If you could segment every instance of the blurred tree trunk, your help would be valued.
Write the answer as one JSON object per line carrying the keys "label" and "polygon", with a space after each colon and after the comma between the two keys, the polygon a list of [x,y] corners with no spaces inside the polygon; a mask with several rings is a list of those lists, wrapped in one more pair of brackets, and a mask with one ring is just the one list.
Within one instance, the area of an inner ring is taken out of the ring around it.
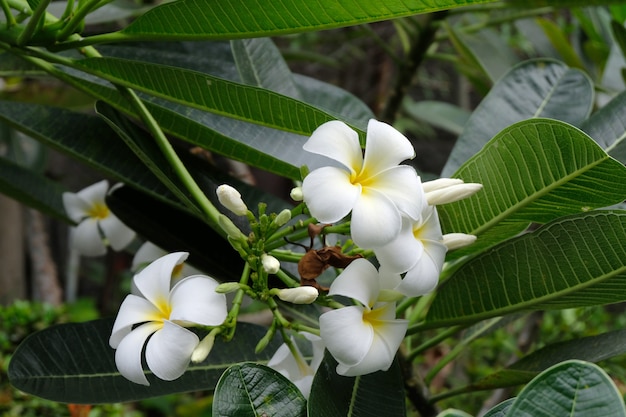
{"label": "blurred tree trunk", "polygon": [[0,194],[0,304],[5,305],[11,304],[14,300],[27,298],[27,288],[25,276],[25,267],[23,221],[23,208],[18,202],[5,196]]}
{"label": "blurred tree trunk", "polygon": [[59,284],[57,269],[56,265],[52,257],[49,242],[47,228],[42,213],[34,209],[26,209],[26,223],[28,250],[32,272],[32,291],[33,299],[54,305],[60,305],[63,301],[62,290]]}

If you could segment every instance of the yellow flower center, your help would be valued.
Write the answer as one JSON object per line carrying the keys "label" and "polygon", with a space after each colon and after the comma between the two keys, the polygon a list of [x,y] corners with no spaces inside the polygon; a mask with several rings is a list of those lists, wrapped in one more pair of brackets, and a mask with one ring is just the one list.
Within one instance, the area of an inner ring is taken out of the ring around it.
{"label": "yellow flower center", "polygon": [[162,323],[165,320],[169,320],[171,312],[171,306],[167,299],[162,298],[158,300],[157,299],[155,305],[159,311],[151,321],[160,322]]}
{"label": "yellow flower center", "polygon": [[108,208],[105,204],[97,203],[95,203],[95,204],[91,206],[87,213],[89,217],[100,220],[104,219],[108,217],[110,212]]}

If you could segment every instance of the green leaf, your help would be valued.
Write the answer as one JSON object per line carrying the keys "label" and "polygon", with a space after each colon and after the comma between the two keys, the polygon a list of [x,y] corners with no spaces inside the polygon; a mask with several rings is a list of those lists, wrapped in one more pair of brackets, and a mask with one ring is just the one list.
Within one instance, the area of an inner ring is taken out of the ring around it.
{"label": "green leaf", "polygon": [[336,117],[306,103],[260,88],[234,82],[198,72],[173,67],[115,58],[92,58],[76,61],[76,66],[92,74],[123,86],[127,87],[177,103],[243,121],[307,136],[321,124]]}
{"label": "green leaf", "polygon": [[542,18],[537,18],[536,20],[539,26],[544,32],[566,65],[583,70],[585,67],[577,53],[563,32],[563,28],[558,24],[548,19]]}
{"label": "green leaf", "polygon": [[74,223],[67,216],[62,201],[62,193],[67,191],[62,185],[43,176],[30,169],[25,168],[3,157],[0,157],[0,193],[8,196],[28,206],[68,223]]}
{"label": "green leaf", "polygon": [[507,415],[518,417],[550,417],[559,416],[584,417],[588,416],[621,417],[626,416],[626,410],[621,394],[609,376],[597,365],[577,360],[573,360],[558,364],[546,370],[534,379],[522,390],[508,410]]}
{"label": "green leaf", "polygon": [[438,207],[442,228],[446,233],[459,232],[477,235],[478,239],[473,245],[450,253],[451,258],[485,249],[524,230],[530,222],[545,223],[560,216],[583,212],[619,203],[626,198],[626,167],[611,158],[588,136],[573,126],[556,120],[535,118],[516,123],[500,132],[475,156],[460,168],[455,175],[465,181],[483,184],[483,189],[472,197]]}
{"label": "green leaf", "polygon": [[446,102],[432,101],[427,100],[416,102],[409,98],[403,100],[403,109],[407,114],[416,119],[430,124],[434,126],[450,132],[457,135],[463,132],[464,126],[470,116],[469,112],[455,105]]}
{"label": "green leaf", "polygon": [[270,416],[275,417],[297,417],[306,415],[306,400],[302,395],[297,387],[277,371],[262,365],[254,363],[243,363],[232,366],[225,371],[218,383],[215,390],[212,413],[217,417],[227,417],[231,416],[244,417]]}
{"label": "green leaf", "polygon": [[514,67],[498,81],[469,118],[463,133],[458,139],[442,172],[442,177],[451,177],[460,166],[479,151],[487,142],[503,129],[516,122],[535,117],[553,118],[575,125],[580,124],[590,113],[593,103],[593,84],[587,75],[578,69],[569,68],[560,62],[548,59],[540,59],[526,61]]}
{"label": "green leaf", "polygon": [[192,40],[209,39],[233,39],[274,36],[306,31],[316,31],[390,19],[475,4],[481,4],[493,2],[488,0],[441,0],[435,5],[431,2],[420,0],[381,3],[377,0],[351,0],[339,2],[335,0],[321,0],[304,5],[290,0],[273,1],[270,5],[262,0],[231,0],[227,5],[199,0],[181,0],[162,5],[141,16],[121,31],[120,36],[114,39],[126,41],[145,39],[173,40],[178,39]]}
{"label": "green leaf", "polygon": [[595,113],[581,125],[581,129],[587,133],[592,138],[610,155],[626,165],[626,116],[624,109],[626,106],[626,92],[622,92]]}
{"label": "green leaf", "polygon": [[308,417],[376,417],[380,416],[399,417],[406,415],[405,396],[404,387],[400,368],[398,362],[394,361],[390,369],[356,377],[349,377],[339,376],[335,370],[337,363],[327,351],[314,378],[308,404]]}
{"label": "green leaf", "polygon": [[435,417],[472,417],[471,415],[463,411],[455,409],[447,409],[437,414],[437,416]]}
{"label": "green leaf", "polygon": [[626,212],[600,211],[560,218],[530,233],[511,239],[472,259],[465,264],[441,285],[426,318],[428,327],[440,327],[463,323],[469,323],[517,312],[543,308],[565,308],[613,303],[626,300]]}
{"label": "green leaf", "polygon": [[545,369],[566,360],[575,359],[596,363],[622,354],[626,352],[626,330],[616,330],[598,335],[569,340],[548,345],[526,356],[505,368],[497,371],[471,384],[465,388],[466,392],[481,390],[489,390],[525,384]]}
{"label": "green leaf", "polygon": [[176,201],[165,187],[147,170],[143,164],[110,127],[98,117],[65,109],[40,105],[0,100],[0,119],[31,137],[64,153],[118,180],[141,189],[160,199],[169,199],[169,201]]}
{"label": "green leaf", "polygon": [[236,363],[253,360],[260,363],[266,363],[281,342],[275,338],[263,352],[255,354],[255,345],[267,331],[262,327],[246,323],[238,323],[234,338],[228,343],[218,337],[211,352],[206,360],[197,364],[191,364],[185,374],[175,381],[158,380],[149,370],[145,370],[150,386],[143,386],[129,381],[119,374],[115,365],[114,352],[108,342],[113,323],[110,318],[88,322],[56,325],[30,335],[20,344],[11,359],[8,372],[10,382],[16,389],[44,398],[59,402],[93,404],[130,401],[189,391],[212,390],[223,372]]}
{"label": "green leaf", "polygon": [[511,406],[515,398],[510,398],[500,403],[489,410],[482,417],[506,417],[508,410]]}

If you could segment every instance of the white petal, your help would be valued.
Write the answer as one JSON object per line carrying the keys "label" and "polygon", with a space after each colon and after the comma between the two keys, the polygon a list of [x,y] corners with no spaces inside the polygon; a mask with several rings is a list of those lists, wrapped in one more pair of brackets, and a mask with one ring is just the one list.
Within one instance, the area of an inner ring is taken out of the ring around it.
{"label": "white petal", "polygon": [[320,327],[320,334],[328,350],[338,362],[348,366],[352,366],[360,362],[368,352],[374,336],[374,332],[371,326],[363,321],[363,307],[351,306],[327,312],[322,314],[319,319]]}
{"label": "white petal", "polygon": [[375,249],[374,252],[380,264],[390,271],[396,273],[404,273],[410,269],[421,259],[424,249],[422,243],[416,239],[413,233],[413,221],[407,218],[402,218],[402,229],[395,239],[386,245]]}
{"label": "white petal", "polygon": [[78,192],[77,195],[86,202],[87,202],[92,206],[96,204],[103,205],[105,204],[105,198],[107,191],[109,187],[107,180],[103,180],[99,182],[85,188]]}
{"label": "white petal", "polygon": [[421,260],[411,269],[405,275],[401,284],[395,289],[410,297],[414,297],[426,294],[435,289],[439,281],[439,277],[447,249],[445,245],[435,242],[425,241],[425,252]]}
{"label": "white petal", "polygon": [[380,289],[378,272],[375,266],[366,259],[361,258],[355,260],[347,266],[339,276],[337,276],[330,286],[329,295],[340,295],[355,299],[364,305],[368,309],[373,305],[377,298]]}
{"label": "white petal", "polygon": [[142,244],[135,254],[131,266],[131,270],[136,273],[137,272],[148,264],[161,257],[167,254],[167,252],[151,242],[147,241],[143,244]]}
{"label": "white petal", "polygon": [[413,233],[416,238],[421,240],[442,241],[443,237],[439,219],[436,209],[434,206],[425,205],[425,207],[422,211],[422,220],[418,223],[414,223],[413,228]]}
{"label": "white petal", "polygon": [[326,346],[322,338],[316,335],[309,333],[302,333],[306,339],[310,341],[312,345],[312,349],[313,357],[311,361],[310,366],[314,374],[316,372],[323,359],[324,354]]}
{"label": "white petal", "polygon": [[392,290],[396,288],[402,282],[402,278],[400,274],[390,271],[385,265],[381,265],[379,269],[380,287],[386,290]]}
{"label": "white petal", "polygon": [[380,172],[390,167],[395,166],[404,160],[411,159],[416,155],[413,146],[407,138],[394,128],[388,124],[372,119],[368,122],[364,161],[364,167],[372,172]]}
{"label": "white petal", "polygon": [[300,379],[293,381],[292,381],[298,388],[306,400],[309,398],[313,380],[314,379],[314,375],[306,375]]}
{"label": "white petal", "polygon": [[199,338],[192,332],[176,324],[169,321],[165,321],[164,326],[151,337],[146,347],[146,361],[149,368],[158,378],[169,381],[176,379],[182,375],[188,367],[190,360],[192,354],[199,342]]}
{"label": "white petal", "polygon": [[363,161],[363,156],[359,141],[358,134],[343,122],[339,121],[330,121],[319,126],[303,146],[304,150],[328,157],[342,164],[347,168],[358,173],[361,169]]}
{"label": "white petal", "polygon": [[89,218],[87,218],[74,228],[72,230],[70,238],[72,247],[81,254],[85,256],[101,256],[106,254],[106,247],[101,237],[97,220]]}
{"label": "white petal", "polygon": [[284,342],[277,350],[267,364],[267,366],[275,370],[293,382],[300,374],[298,365],[294,357],[286,344]]}
{"label": "white petal", "polygon": [[393,240],[401,230],[401,216],[395,205],[385,196],[373,190],[366,193],[362,193],[353,208],[351,219],[351,236],[355,243],[362,248],[367,249],[376,248],[387,244]]}
{"label": "white petal", "polygon": [[176,266],[185,261],[188,255],[186,252],[175,252],[162,257],[153,262],[142,270],[142,271],[135,275],[133,279],[137,289],[144,297],[157,306],[169,301],[170,285],[173,271]]}
{"label": "white petal", "polygon": [[370,349],[365,357],[359,363],[352,366],[341,366],[341,363],[337,368],[338,374],[346,376],[356,376],[363,375],[379,371],[387,371],[393,362],[396,353],[406,333],[408,325],[408,321],[404,320],[390,320],[374,323],[375,335]]}
{"label": "white petal", "polygon": [[116,348],[122,339],[130,332],[133,325],[149,321],[154,321],[159,313],[158,309],[151,303],[145,299],[136,295],[128,294],[121,305],[114,323],[111,335],[109,341],[111,347]]}
{"label": "white petal", "polygon": [[132,331],[122,339],[117,348],[115,354],[116,365],[120,373],[126,378],[135,383],[145,385],[149,385],[142,367],[142,358],[141,354],[146,340],[150,335],[159,329],[160,323],[145,323]]}
{"label": "white petal", "polygon": [[214,326],[222,324],[227,315],[227,311],[226,296],[215,292],[215,288],[220,284],[215,280],[207,276],[201,275],[195,275],[180,280],[172,289],[170,296],[170,305],[172,309],[170,316],[170,320],[180,321],[210,326]]}
{"label": "white petal", "polygon": [[323,167],[309,173],[304,179],[302,186],[304,200],[313,216],[319,221],[323,223],[334,223],[345,217],[352,209],[361,191],[360,185],[353,185],[349,180],[349,173],[343,169],[332,167]]}
{"label": "white petal", "polygon": [[64,207],[67,214],[69,218],[78,223],[79,222],[86,217],[88,217],[88,212],[90,208],[90,204],[82,199],[77,194],[68,192],[64,192],[62,196]]}
{"label": "white petal", "polygon": [[107,239],[110,245],[114,250],[119,251],[123,249],[130,244],[137,234],[131,229],[119,220],[116,216],[109,212],[109,215],[105,218],[100,220],[100,226],[104,235]]}
{"label": "white petal", "polygon": [[405,214],[415,220],[419,219],[423,207],[426,201],[422,188],[420,178],[412,167],[405,165],[392,168],[378,174],[371,183],[370,187],[387,196],[401,213]]}

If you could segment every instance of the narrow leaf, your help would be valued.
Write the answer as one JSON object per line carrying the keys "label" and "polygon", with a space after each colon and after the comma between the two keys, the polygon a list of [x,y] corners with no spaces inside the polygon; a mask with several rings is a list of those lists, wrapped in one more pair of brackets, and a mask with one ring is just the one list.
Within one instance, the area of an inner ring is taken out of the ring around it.
{"label": "narrow leaf", "polygon": [[576,360],[571,360],[556,365],[543,372],[532,381],[522,390],[508,410],[507,415],[519,417],[547,417],[560,416],[583,417],[587,416],[620,417],[626,416],[626,410],[622,396],[612,380],[601,368],[594,364]]}
{"label": "narrow leaf", "polygon": [[494,86],[472,114],[465,126],[463,134],[459,137],[443,170],[441,176],[451,177],[461,165],[474,155],[492,138],[499,132],[512,124],[529,118],[538,117],[552,118],[578,126],[590,113],[593,103],[593,84],[587,75],[580,70],[569,68],[560,62],[547,59],[539,59],[524,62],[510,69]]}
{"label": "narrow leaf", "polygon": [[11,359],[8,372],[10,382],[17,389],[40,397],[60,402],[92,404],[132,401],[175,393],[213,389],[222,373],[233,364],[253,360],[265,364],[281,343],[275,338],[263,352],[256,354],[254,350],[256,344],[266,331],[263,327],[239,322],[235,336],[229,343],[218,338],[206,361],[196,364],[191,364],[185,374],[175,381],[164,381],[157,378],[146,368],[146,374],[151,386],[140,385],[129,381],[119,374],[115,365],[114,352],[108,342],[113,323],[110,318],[90,322],[62,324],[45,329],[29,336],[20,344]]}
{"label": "narrow leaf", "polygon": [[626,300],[626,212],[600,211],[560,218],[535,231],[510,240],[470,260],[442,284],[427,315],[427,322],[431,328],[478,321],[493,317],[545,307],[565,308],[605,304]]}
{"label": "narrow leaf", "polygon": [[489,0],[444,0],[436,3],[420,0],[412,0],[401,2],[389,2],[382,4],[377,0],[351,0],[339,2],[335,0],[321,0],[305,5],[288,0],[273,1],[271,5],[261,0],[232,0],[226,5],[198,0],[181,0],[173,3],[167,3],[150,11],[137,19],[121,31],[120,40],[132,40],[157,38],[161,40],[186,39],[232,39],[273,36],[306,31],[315,31],[361,24],[475,4],[489,3]]}
{"label": "narrow leaf", "polygon": [[472,197],[458,202],[439,206],[439,211],[442,227],[445,232],[460,232],[478,235],[478,241],[471,246],[449,253],[454,258],[489,247],[524,230],[530,222],[543,223],[564,215],[578,213],[619,203],[626,198],[626,167],[611,158],[588,136],[573,126],[554,120],[534,118],[517,123],[503,130],[476,155],[460,168],[455,175],[465,181],[483,184],[483,189]]}
{"label": "narrow leaf", "polygon": [[315,376],[308,404],[308,417],[377,417],[382,415],[397,417],[405,416],[406,412],[404,387],[401,372],[396,360],[389,370],[384,372],[380,371],[371,374],[355,377],[347,377],[339,376],[335,370],[337,363],[327,351],[325,356]]}
{"label": "narrow leaf", "polygon": [[216,387],[213,403],[213,416],[220,417],[228,417],[232,416],[245,417],[269,416],[276,417],[297,417],[306,415],[306,400],[302,395],[297,387],[277,371],[262,365],[254,363],[242,363],[229,367],[221,377]]}

